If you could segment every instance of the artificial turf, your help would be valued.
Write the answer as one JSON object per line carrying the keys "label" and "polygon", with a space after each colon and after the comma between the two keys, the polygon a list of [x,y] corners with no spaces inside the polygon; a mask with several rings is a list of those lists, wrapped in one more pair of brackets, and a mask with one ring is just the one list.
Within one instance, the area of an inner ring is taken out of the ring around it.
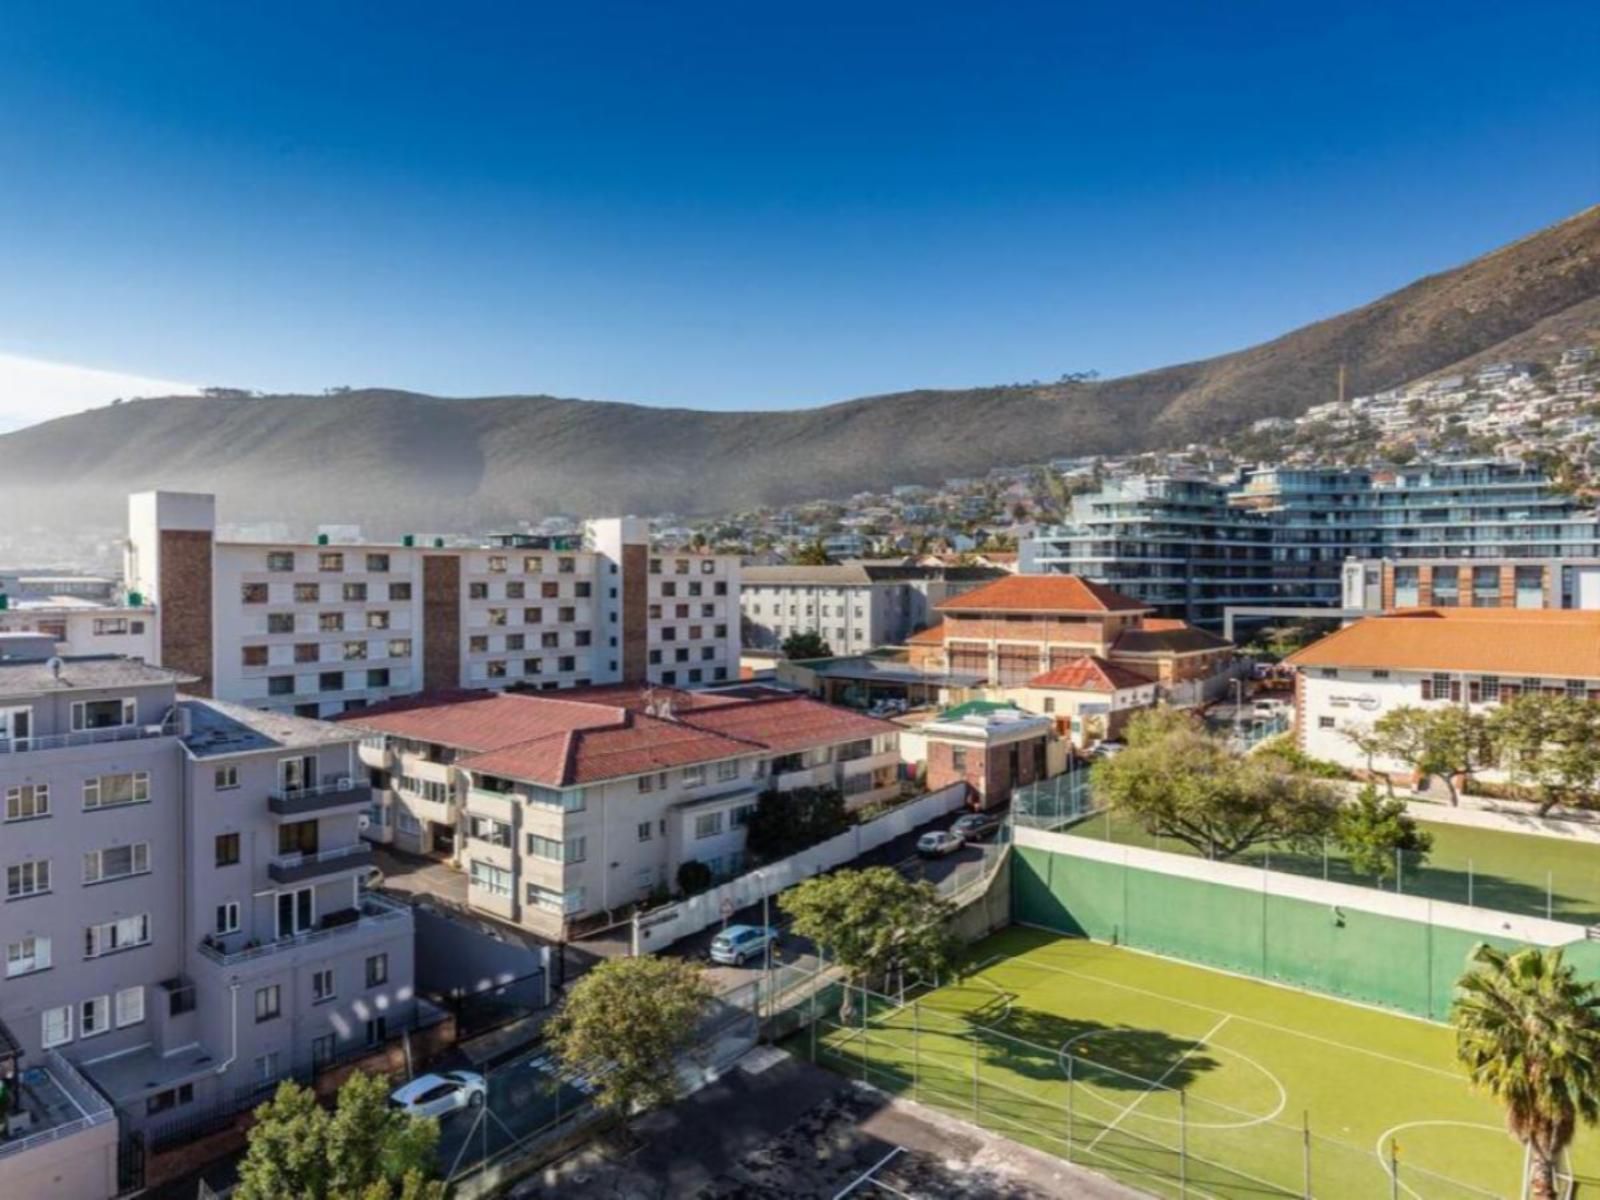
{"label": "artificial turf", "polygon": [[[1524,1156],[1492,1101],[1472,1091],[1452,1056],[1453,1034],[1443,1026],[1124,949],[1014,927],[973,946],[962,978],[902,1004],[881,999],[817,1024],[813,1044],[818,1061],[839,1071],[950,1111],[1156,1195],[1235,1200],[1264,1197],[1407,1197],[1417,1200],[1518,1196]],[[1600,1188],[1600,1138],[1581,1132],[1571,1160],[1579,1184]]]}
{"label": "artificial turf", "polygon": [[[1404,854],[1398,887],[1404,893],[1524,915],[1545,916],[1548,903],[1552,918],[1585,925],[1600,924],[1600,843],[1573,838],[1514,833],[1418,820],[1419,827],[1434,838],[1427,856]],[[1250,866],[1269,866],[1274,870],[1395,890],[1394,880],[1383,882],[1353,872],[1336,846],[1329,844],[1326,851],[1294,852],[1280,846],[1256,846],[1229,861]],[[1183,854],[1198,853],[1183,842],[1149,835],[1128,816],[1106,809],[1062,831],[1073,835]]]}

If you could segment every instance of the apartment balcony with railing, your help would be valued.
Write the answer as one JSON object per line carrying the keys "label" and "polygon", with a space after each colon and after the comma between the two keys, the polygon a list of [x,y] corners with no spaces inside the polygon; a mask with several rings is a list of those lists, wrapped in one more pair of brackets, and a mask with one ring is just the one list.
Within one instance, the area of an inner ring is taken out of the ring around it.
{"label": "apartment balcony with railing", "polygon": [[246,938],[239,934],[222,937],[209,935],[198,944],[198,951],[203,958],[220,966],[228,967],[266,957],[292,952],[302,947],[340,939],[356,940],[362,935],[377,931],[392,932],[411,926],[412,916],[408,906],[374,894],[364,895],[359,906],[327,914],[317,928],[266,941]]}
{"label": "apartment balcony with railing", "polygon": [[15,1074],[8,1082],[14,1090],[0,1135],[0,1195],[21,1197],[35,1193],[25,1190],[41,1179],[55,1177],[58,1185],[92,1178],[109,1167],[113,1185],[117,1129],[114,1109],[58,1051],[47,1050],[39,1064]]}
{"label": "apartment balcony with railing", "polygon": [[176,722],[170,719],[159,723],[119,725],[52,734],[0,737],[0,754],[10,754],[82,747],[176,736],[178,731]]}
{"label": "apartment balcony with railing", "polygon": [[277,884],[291,884],[352,871],[370,865],[373,857],[372,846],[365,841],[326,850],[287,854],[271,859],[268,864],[268,876]]}
{"label": "apartment balcony with railing", "polygon": [[361,811],[371,802],[372,794],[368,780],[362,776],[331,775],[323,778],[321,782],[303,787],[273,789],[268,795],[268,808],[275,816],[296,818],[326,814],[342,809]]}

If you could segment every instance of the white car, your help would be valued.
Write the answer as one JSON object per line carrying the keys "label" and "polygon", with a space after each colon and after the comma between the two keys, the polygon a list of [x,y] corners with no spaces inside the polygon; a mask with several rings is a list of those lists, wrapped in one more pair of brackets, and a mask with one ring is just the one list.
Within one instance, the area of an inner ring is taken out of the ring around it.
{"label": "white car", "polygon": [[486,1087],[483,1075],[466,1071],[448,1071],[438,1074],[422,1075],[397,1089],[390,1095],[389,1106],[412,1115],[439,1117],[463,1108],[475,1108],[485,1101]]}
{"label": "white car", "polygon": [[923,857],[939,857],[955,852],[963,847],[964,839],[961,834],[953,831],[933,831],[920,836],[916,844],[917,853]]}

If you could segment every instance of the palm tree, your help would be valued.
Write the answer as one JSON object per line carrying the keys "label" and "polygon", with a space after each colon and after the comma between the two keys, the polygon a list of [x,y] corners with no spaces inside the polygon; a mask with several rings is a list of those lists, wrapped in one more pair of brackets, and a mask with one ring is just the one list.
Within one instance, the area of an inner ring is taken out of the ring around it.
{"label": "palm tree", "polygon": [[1551,1200],[1555,1195],[1555,1177],[1559,1159],[1572,1140],[1579,1120],[1592,1126],[1600,1115],[1600,1001],[1590,984],[1577,980],[1558,948],[1525,948],[1510,952],[1484,944],[1473,951],[1468,971],[1461,977],[1450,1017],[1457,1034],[1457,1058],[1464,1064],[1474,1085],[1494,1097],[1505,1108],[1508,1129],[1530,1151],[1534,1200]]}

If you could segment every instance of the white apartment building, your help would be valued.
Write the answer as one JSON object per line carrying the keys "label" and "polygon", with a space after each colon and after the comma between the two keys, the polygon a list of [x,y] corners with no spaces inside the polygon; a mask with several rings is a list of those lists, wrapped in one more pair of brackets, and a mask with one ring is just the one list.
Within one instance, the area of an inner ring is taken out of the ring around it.
{"label": "white apartment building", "polygon": [[651,555],[645,522],[632,518],[590,521],[582,539],[505,535],[474,547],[422,545],[410,536],[395,544],[221,542],[215,538],[215,500],[207,494],[148,492],[129,497],[128,587],[154,603],[158,661],[197,676],[197,690],[251,706],[322,718],[415,692],[514,686],[550,690],[634,680],[689,687],[729,681],[737,675],[739,570],[736,557],[686,553]]}
{"label": "white apartment building", "polygon": [[155,662],[158,654],[154,608],[141,602],[122,605],[65,595],[34,598],[6,598],[0,609],[0,634],[37,634],[50,638],[56,653],[63,656],[114,655]]}
{"label": "white apartment building", "polygon": [[747,687],[717,692],[622,686],[561,695],[486,692],[402,701],[349,714],[345,722],[365,732],[360,757],[373,771],[375,797],[383,808],[375,831],[401,848],[453,857],[467,869],[471,905],[546,936],[564,936],[588,919],[676,886],[677,871],[689,859],[704,863],[720,879],[741,869],[745,823],[765,792],[785,793],[801,787],[838,788],[851,808],[890,797],[898,791],[898,726],[775,689]]}

